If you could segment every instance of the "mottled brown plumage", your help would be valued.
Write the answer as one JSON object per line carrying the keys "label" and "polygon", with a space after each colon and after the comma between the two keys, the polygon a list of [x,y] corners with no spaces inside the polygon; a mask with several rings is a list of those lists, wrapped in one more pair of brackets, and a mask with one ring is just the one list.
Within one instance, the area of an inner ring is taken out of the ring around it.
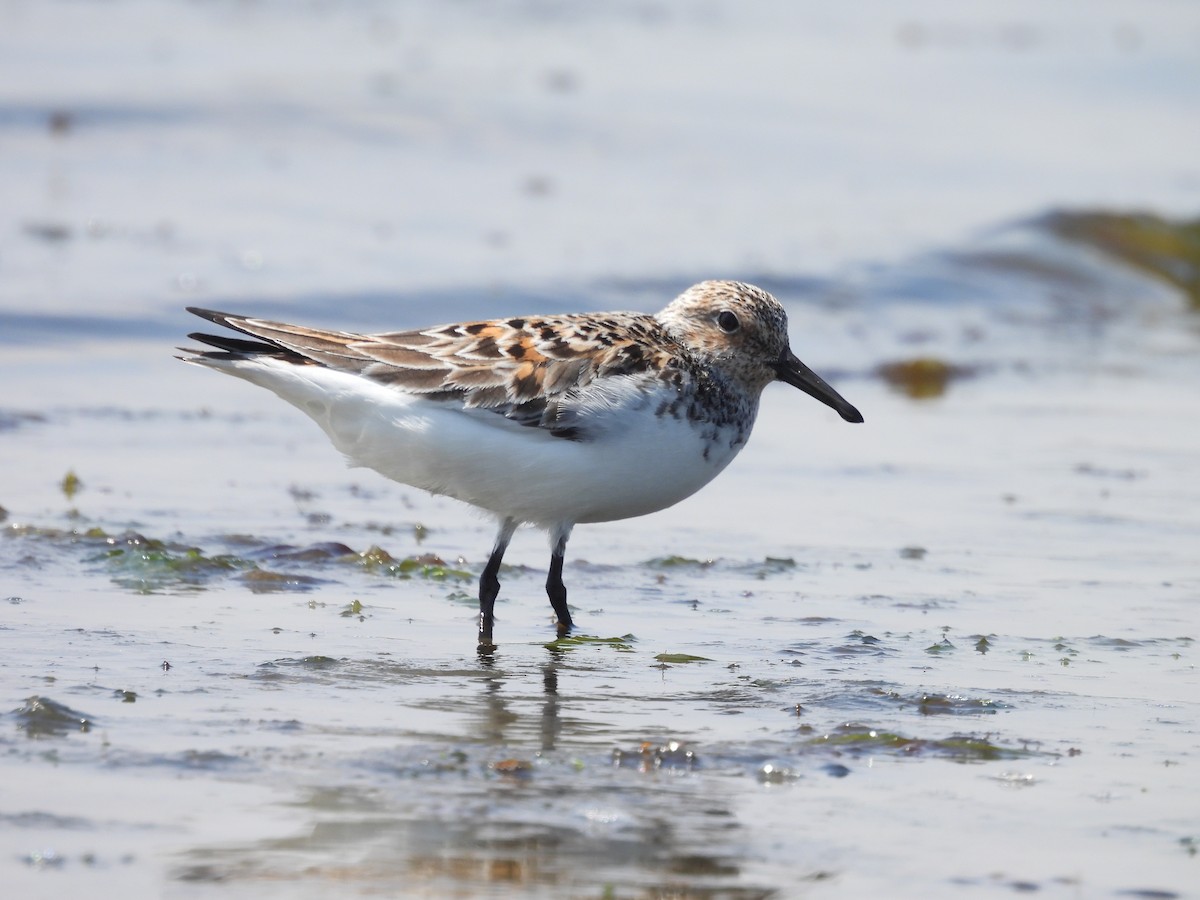
{"label": "mottled brown plumage", "polygon": [[569,411],[570,401],[597,379],[618,376],[649,375],[653,380],[671,382],[678,388],[693,380],[704,381],[701,363],[650,314],[612,313],[599,320],[586,314],[503,319],[436,326],[420,330],[366,335],[318,329],[189,307],[198,316],[263,340],[263,344],[198,333],[189,336],[233,354],[272,354],[295,364],[318,364],[359,375],[383,385],[435,401],[457,402],[467,409],[489,409],[525,425],[543,427],[556,436],[577,439],[581,436]]}
{"label": "mottled brown plumage", "polygon": [[192,337],[216,349],[192,352],[185,360],[231,374],[270,389],[314,419],[351,463],[371,468],[399,482],[456,498],[496,514],[502,521],[496,544],[480,579],[480,646],[490,648],[500,560],[516,526],[528,522],[549,530],[553,548],[547,591],[561,629],[572,626],[561,575],[566,542],[575,523],[609,521],[661,510],[689,496],[717,475],[745,445],[757,414],[761,392],[771,381],[782,380],[828,404],[849,422],[863,421],[860,413],[790,352],[784,308],[764,290],[738,282],[710,281],[691,287],[655,316],[628,312],[508,318],[368,335],[317,329],[198,309],[193,313],[252,338],[197,334]]}

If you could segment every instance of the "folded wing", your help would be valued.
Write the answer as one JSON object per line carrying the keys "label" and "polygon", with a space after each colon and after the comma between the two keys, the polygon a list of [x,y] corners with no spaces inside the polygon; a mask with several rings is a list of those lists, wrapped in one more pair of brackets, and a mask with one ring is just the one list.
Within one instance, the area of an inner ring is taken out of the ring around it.
{"label": "folded wing", "polygon": [[[663,372],[677,385],[681,372],[669,363],[680,350],[651,316],[621,313],[619,329],[607,329],[593,317],[563,316],[498,320],[444,325],[422,330],[367,335],[317,329],[189,307],[189,311],[207,320],[256,339],[193,332],[190,337],[216,349],[194,352],[195,361],[273,358],[294,365],[318,365],[358,375],[394,389],[470,410],[488,410],[526,426],[543,428],[556,437],[583,441],[587,436],[578,390],[600,379],[647,376],[661,389]],[[662,349],[647,351],[647,345]]]}

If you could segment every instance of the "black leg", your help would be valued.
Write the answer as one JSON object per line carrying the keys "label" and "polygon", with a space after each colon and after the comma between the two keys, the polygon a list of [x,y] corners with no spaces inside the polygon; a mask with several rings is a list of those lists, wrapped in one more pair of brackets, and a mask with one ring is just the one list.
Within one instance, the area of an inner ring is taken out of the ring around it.
{"label": "black leg", "polygon": [[567,604],[567,591],[562,579],[562,571],[567,540],[570,532],[569,528],[557,533],[553,549],[546,586],[547,593],[552,607],[557,617],[558,634],[563,635],[569,632],[574,625]]}
{"label": "black leg", "polygon": [[493,640],[494,616],[494,605],[500,589],[498,573],[504,553],[517,526],[515,521],[510,518],[504,520],[498,533],[492,553],[480,578],[479,589],[480,610],[479,615],[478,642],[480,651],[489,651],[495,648]]}

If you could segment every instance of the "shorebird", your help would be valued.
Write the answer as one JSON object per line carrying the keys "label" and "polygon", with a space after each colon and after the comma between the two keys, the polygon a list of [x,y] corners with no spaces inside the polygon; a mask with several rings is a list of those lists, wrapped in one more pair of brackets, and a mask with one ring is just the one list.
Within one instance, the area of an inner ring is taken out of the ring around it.
{"label": "shorebird", "polygon": [[183,360],[236,376],[270,390],[312,418],[352,465],[370,468],[395,481],[458,499],[497,516],[499,531],[479,582],[478,640],[481,650],[493,649],[494,614],[502,557],[517,527],[526,523],[548,531],[552,550],[546,586],[560,636],[574,627],[562,575],[566,543],[575,524],[617,520],[660,511],[693,494],[720,473],[748,441],[764,387],[776,380],[794,386],[832,408],[847,422],[863,422],[862,414],[790,351],[785,310],[769,292],[734,281],[708,281],[692,286],[656,315],[627,312],[511,317],[371,335],[332,331],[195,308],[189,312],[251,338],[197,333],[189,336],[215,349],[189,350]]}

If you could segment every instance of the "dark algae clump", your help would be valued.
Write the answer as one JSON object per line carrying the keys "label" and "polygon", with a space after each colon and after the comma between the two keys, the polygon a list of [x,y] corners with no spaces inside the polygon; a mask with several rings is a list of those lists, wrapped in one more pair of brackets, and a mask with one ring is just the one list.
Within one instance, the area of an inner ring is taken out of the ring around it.
{"label": "dark algae clump", "polygon": [[41,696],[31,696],[25,700],[21,706],[12,713],[17,722],[17,728],[31,738],[43,738],[64,737],[72,733],[86,733],[91,731],[95,724],[94,719],[50,698]]}

